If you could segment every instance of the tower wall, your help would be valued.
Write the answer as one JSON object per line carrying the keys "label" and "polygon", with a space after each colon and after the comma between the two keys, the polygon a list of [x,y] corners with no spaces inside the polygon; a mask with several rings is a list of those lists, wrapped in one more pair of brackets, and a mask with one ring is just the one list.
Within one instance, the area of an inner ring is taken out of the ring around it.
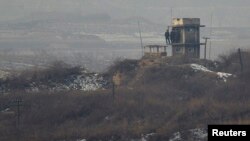
{"label": "tower wall", "polygon": [[175,39],[173,43],[172,41],[173,52],[172,50],[173,56],[180,55],[185,55],[190,57],[199,58],[200,58],[200,19],[198,18],[176,18],[174,19],[173,20],[172,27],[172,31],[173,31],[175,35],[174,37]]}

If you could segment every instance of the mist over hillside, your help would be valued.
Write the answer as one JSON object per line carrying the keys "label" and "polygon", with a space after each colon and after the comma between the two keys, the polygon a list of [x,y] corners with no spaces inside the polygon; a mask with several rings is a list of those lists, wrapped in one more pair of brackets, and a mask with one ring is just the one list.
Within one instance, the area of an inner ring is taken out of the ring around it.
{"label": "mist over hillside", "polygon": [[[249,14],[248,1],[244,0],[235,1],[221,0],[213,0],[209,1],[201,0],[189,0],[185,1],[177,0],[158,0],[154,1],[148,0],[82,0],[35,0],[11,0],[13,1],[2,0],[0,3],[0,42],[1,58],[4,68],[15,68],[10,65],[18,63],[24,63],[24,66],[45,64],[51,61],[58,60],[62,60],[72,64],[79,64],[91,69],[101,71],[105,70],[112,62],[118,58],[124,58],[137,59],[141,57],[138,23],[139,21],[142,34],[143,44],[165,44],[164,33],[171,20],[171,8],[172,10],[172,17],[196,17],[201,18],[201,23],[207,27],[201,30],[201,37],[211,37],[211,44],[211,48],[210,59],[215,59],[221,54],[227,54],[233,52],[238,48],[242,48],[247,49],[250,44],[248,40],[250,33],[248,27],[250,25]],[[171,56],[171,48],[168,48],[168,55]],[[22,66],[16,65],[20,68],[26,68]],[[31,57],[33,61],[28,61]],[[202,46],[201,52],[204,50]]]}

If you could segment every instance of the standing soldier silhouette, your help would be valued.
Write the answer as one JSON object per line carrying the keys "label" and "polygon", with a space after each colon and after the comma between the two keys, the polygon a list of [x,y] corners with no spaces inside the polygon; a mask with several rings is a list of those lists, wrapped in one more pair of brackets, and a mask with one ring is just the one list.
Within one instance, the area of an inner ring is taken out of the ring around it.
{"label": "standing soldier silhouette", "polygon": [[176,43],[175,40],[176,42],[175,35],[175,31],[173,29],[170,34],[171,42],[172,43]]}
{"label": "standing soldier silhouette", "polygon": [[169,29],[167,29],[165,33],[166,43],[167,44],[171,44],[170,38]]}

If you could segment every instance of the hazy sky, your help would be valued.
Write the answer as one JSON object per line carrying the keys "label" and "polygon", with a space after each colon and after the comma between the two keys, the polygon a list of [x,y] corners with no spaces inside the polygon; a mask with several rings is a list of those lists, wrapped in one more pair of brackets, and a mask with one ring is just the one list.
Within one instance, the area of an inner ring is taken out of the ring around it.
{"label": "hazy sky", "polygon": [[204,23],[204,24],[208,24],[210,20],[211,14],[213,14],[214,22],[214,26],[234,26],[238,25],[242,26],[246,26],[250,25],[250,0],[0,0],[0,21],[4,21],[9,20],[26,18],[33,13],[47,12],[66,13],[75,13],[84,15],[96,13],[105,13],[109,15],[114,18],[127,18],[133,16],[141,16],[147,18],[147,19],[156,21],[164,24],[168,22],[171,16],[170,12],[172,7],[174,17],[200,17]]}

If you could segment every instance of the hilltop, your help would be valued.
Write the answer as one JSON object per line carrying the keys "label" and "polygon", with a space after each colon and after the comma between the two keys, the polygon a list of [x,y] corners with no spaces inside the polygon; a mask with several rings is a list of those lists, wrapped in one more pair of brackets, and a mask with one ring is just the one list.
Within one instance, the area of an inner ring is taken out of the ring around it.
{"label": "hilltop", "polygon": [[[17,90],[5,95],[0,95],[1,110],[0,119],[0,140],[15,140],[19,136],[21,141],[41,141],[46,140],[63,141],[73,141],[118,140],[122,141],[139,140],[156,141],[167,140],[176,141],[183,140],[187,141],[191,140],[200,141],[206,140],[207,133],[206,132],[207,124],[245,124],[249,123],[250,112],[248,108],[250,103],[249,90],[250,62],[249,64],[250,55],[247,51],[243,53],[244,67],[243,73],[240,69],[239,59],[237,54],[232,54],[228,56],[221,56],[219,61],[207,61],[199,59],[192,59],[184,57],[161,58],[157,59],[149,58],[144,58],[140,60],[129,60],[117,61],[104,74],[98,74],[107,82],[105,88],[101,88],[94,91],[80,91],[79,89],[63,91],[54,91],[49,93],[46,91],[42,91],[34,93],[22,91],[22,94]],[[63,67],[59,73],[52,73],[49,78],[55,82],[62,82],[64,75],[69,76],[79,74],[78,69],[72,69]],[[16,98],[21,98],[25,106],[21,108],[20,130],[19,135],[15,136],[17,131],[15,127],[16,119],[16,107],[11,106]],[[112,96],[111,84],[111,80],[114,75],[118,77],[121,85],[117,86],[115,90],[115,97]],[[41,80],[46,84],[45,77],[40,77],[44,79],[32,79],[35,80]],[[46,74],[52,70],[48,71],[36,74]],[[61,79],[53,80],[54,76]]]}

